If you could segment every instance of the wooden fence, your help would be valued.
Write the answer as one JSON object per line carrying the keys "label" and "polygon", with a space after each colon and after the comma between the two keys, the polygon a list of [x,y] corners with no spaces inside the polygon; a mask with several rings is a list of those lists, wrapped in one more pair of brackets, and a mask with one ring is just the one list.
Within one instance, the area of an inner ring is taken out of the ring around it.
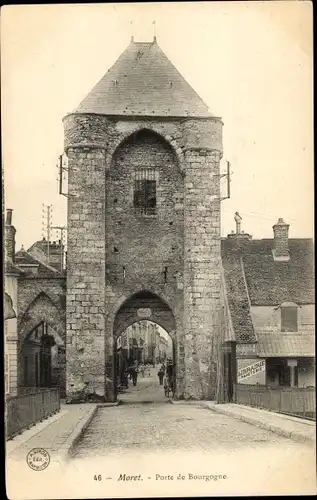
{"label": "wooden fence", "polygon": [[58,389],[38,389],[36,390],[31,390],[27,393],[16,396],[8,397],[6,401],[6,439],[11,439],[24,430],[49,417],[60,410],[60,395]]}
{"label": "wooden fence", "polygon": [[316,419],[315,388],[269,388],[265,386],[255,385],[237,384],[235,387],[235,403],[260,408],[267,409],[276,412],[283,413],[300,417]]}

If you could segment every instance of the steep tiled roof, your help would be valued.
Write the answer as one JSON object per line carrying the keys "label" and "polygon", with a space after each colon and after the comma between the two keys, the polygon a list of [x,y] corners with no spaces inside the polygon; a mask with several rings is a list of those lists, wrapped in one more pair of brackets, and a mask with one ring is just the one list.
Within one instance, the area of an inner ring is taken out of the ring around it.
{"label": "steep tiled roof", "polygon": [[314,284],[313,247],[312,240],[306,239],[289,239],[290,260],[285,262],[280,262],[274,261],[272,254],[273,240],[266,240],[250,242],[250,251],[243,256],[244,268],[250,297],[252,305],[277,305],[287,301],[294,302],[298,304],[311,304],[315,302]]}
{"label": "steep tiled roof", "polygon": [[171,116],[178,117],[194,116],[199,117],[213,117],[207,106],[186,81],[173,65],[155,41],[148,43],[132,42],[109,70],[91,91],[73,113],[87,113],[107,115]]}
{"label": "steep tiled roof", "polygon": [[238,256],[228,256],[223,257],[223,266],[226,285],[227,296],[230,313],[236,341],[243,342],[255,342],[255,335],[250,311],[249,302],[240,260]]}
{"label": "steep tiled roof", "polygon": [[[15,262],[17,266],[28,266],[33,265],[38,267],[36,275],[40,277],[55,277],[60,274],[56,269],[37,259],[32,256],[25,250],[21,250],[16,253],[15,258]],[[33,271],[29,271],[25,268],[22,273],[26,276],[32,276],[35,274],[31,272]]]}
{"label": "steep tiled roof", "polygon": [[[274,239],[252,240],[245,240],[237,241],[233,239],[222,240],[222,260],[228,297],[228,302],[235,334],[236,340],[242,342],[251,342],[256,340],[250,310],[250,305],[274,306],[286,302],[294,302],[298,304],[315,304],[315,299],[313,259],[314,255],[312,239],[289,239],[290,260],[286,262],[273,260],[272,250],[274,245]],[[275,342],[279,343],[279,336]],[[303,341],[305,337],[300,337]]]}
{"label": "steep tiled roof", "polygon": [[242,257],[245,276],[250,300],[252,305],[278,305],[284,302],[294,302],[298,304],[311,304],[315,303],[314,264],[314,258],[313,241],[310,239],[289,239],[289,243],[290,261],[274,261],[272,251],[274,244],[274,239],[264,239],[262,240],[254,240],[241,242],[239,249],[235,240],[222,240],[222,253],[223,261],[234,255],[238,255]]}
{"label": "steep tiled roof", "polygon": [[4,268],[5,274],[16,275],[16,276],[23,275],[23,272],[9,259],[5,261],[5,262]]}
{"label": "steep tiled roof", "polygon": [[289,333],[285,334],[281,333],[265,332],[257,332],[258,345],[257,347],[259,357],[315,357],[315,341],[313,333]]}

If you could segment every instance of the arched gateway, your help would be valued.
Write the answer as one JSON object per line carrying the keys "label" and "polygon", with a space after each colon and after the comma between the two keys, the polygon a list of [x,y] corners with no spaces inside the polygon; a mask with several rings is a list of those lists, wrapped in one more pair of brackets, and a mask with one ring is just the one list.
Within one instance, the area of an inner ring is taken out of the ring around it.
{"label": "arched gateway", "polygon": [[125,326],[134,322],[139,315],[147,314],[173,336],[176,351],[177,388],[175,397],[186,399],[212,398],[216,388],[215,365],[215,348],[219,335],[221,307],[220,288],[220,177],[219,166],[222,153],[222,121],[211,114],[203,102],[175,69],[154,39],[153,43],[131,43],[119,59],[74,112],[64,117],[65,135],[65,151],[68,157],[68,241],[67,264],[67,391],[69,399],[84,384],[92,384],[106,400],[114,400],[114,338]]}
{"label": "arched gateway", "polygon": [[[146,290],[143,290],[134,294],[125,301],[117,311],[113,325],[114,346],[113,347],[114,356],[117,356],[117,340],[128,327],[143,320],[149,321],[163,328],[168,334],[172,341],[172,357],[174,362],[175,372],[175,396],[179,393],[178,382],[182,380],[181,374],[184,369],[184,365],[183,360],[177,360],[177,331],[175,318],[173,312],[166,302],[155,294]],[[115,393],[117,393],[115,372],[113,377]],[[117,364],[113,363],[112,365],[114,372]],[[151,360],[155,363],[155,359]]]}

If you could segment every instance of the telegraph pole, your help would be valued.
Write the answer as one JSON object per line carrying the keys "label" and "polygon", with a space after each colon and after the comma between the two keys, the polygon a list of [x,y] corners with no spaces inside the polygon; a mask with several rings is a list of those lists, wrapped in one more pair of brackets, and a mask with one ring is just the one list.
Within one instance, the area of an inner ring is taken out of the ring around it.
{"label": "telegraph pole", "polygon": [[53,226],[52,229],[55,229],[60,231],[60,238],[61,248],[60,252],[61,266],[61,271],[63,271],[64,257],[64,251],[63,253],[64,245],[64,231],[68,230],[66,226]]}
{"label": "telegraph pole", "polygon": [[42,211],[43,223],[42,228],[43,226],[44,235],[46,232],[47,246],[47,260],[49,264],[50,250],[50,241],[51,229],[52,229],[51,225],[52,209],[52,205],[46,205],[42,204]]}

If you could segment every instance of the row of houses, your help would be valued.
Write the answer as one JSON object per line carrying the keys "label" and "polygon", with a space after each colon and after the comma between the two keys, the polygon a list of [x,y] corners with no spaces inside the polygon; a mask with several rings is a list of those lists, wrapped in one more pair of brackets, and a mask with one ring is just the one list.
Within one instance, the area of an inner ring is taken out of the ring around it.
{"label": "row of houses", "polygon": [[139,362],[155,364],[163,361],[168,357],[173,357],[172,341],[167,339],[167,334],[163,332],[162,328],[152,322],[145,320],[140,320],[139,322],[135,323],[126,329],[123,333],[117,340],[117,346],[123,349],[129,350],[129,346],[133,343],[138,347],[140,353],[139,356]]}

